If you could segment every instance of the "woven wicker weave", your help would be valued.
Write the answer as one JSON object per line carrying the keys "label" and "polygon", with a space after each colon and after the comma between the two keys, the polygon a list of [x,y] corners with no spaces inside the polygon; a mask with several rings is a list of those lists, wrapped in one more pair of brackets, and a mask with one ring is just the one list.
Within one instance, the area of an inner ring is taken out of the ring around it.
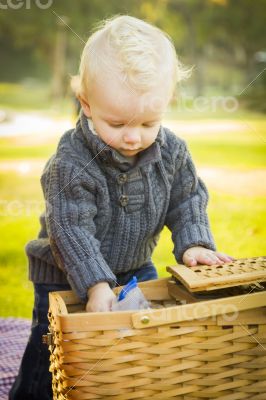
{"label": "woven wicker weave", "polygon": [[146,297],[153,302],[154,309],[135,312],[85,313],[84,308],[72,292],[57,292],[50,295],[50,310],[49,315],[52,338],[50,345],[54,400],[108,399],[113,400],[144,399],[183,399],[188,400],[207,399],[234,400],[241,399],[266,400],[266,292],[262,291],[226,298],[179,305],[169,296],[169,278],[139,284]]}
{"label": "woven wicker weave", "polygon": [[232,285],[247,284],[255,282],[262,282],[266,280],[266,257],[253,257],[251,258],[245,258],[236,260],[232,262],[225,263],[222,265],[204,265],[189,267],[182,265],[167,267],[167,270],[185,285],[190,291],[215,290],[218,288],[222,288],[231,287]]}

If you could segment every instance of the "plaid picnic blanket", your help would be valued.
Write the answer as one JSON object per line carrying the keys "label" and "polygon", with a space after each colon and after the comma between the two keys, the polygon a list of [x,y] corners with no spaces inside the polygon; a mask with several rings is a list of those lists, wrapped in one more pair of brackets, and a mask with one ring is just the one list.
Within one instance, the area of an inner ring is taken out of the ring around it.
{"label": "plaid picnic blanket", "polygon": [[0,400],[8,400],[8,393],[16,377],[28,338],[30,333],[31,321],[26,319],[18,318],[0,318]]}

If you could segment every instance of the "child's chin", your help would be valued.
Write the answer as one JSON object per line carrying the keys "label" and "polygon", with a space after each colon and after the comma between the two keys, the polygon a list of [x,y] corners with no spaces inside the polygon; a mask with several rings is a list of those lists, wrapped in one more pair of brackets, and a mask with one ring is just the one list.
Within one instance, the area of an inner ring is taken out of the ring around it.
{"label": "child's chin", "polygon": [[138,154],[142,149],[132,150],[125,150],[123,149],[119,151],[122,155],[127,156],[134,156]]}

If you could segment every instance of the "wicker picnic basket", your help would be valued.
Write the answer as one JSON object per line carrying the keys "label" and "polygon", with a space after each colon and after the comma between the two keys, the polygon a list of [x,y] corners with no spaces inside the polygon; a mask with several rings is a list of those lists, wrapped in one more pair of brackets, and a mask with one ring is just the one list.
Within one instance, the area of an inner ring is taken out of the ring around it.
{"label": "wicker picnic basket", "polygon": [[[151,309],[102,313],[84,313],[84,307],[72,291],[50,293],[50,304],[49,319],[50,323],[49,344],[54,400],[111,399],[121,400],[136,399],[183,399],[187,400],[208,399],[233,400],[241,399],[266,400],[266,257],[244,259],[219,267],[209,267],[205,266],[189,268],[183,266],[167,267],[172,276],[138,284],[151,304]],[[122,288],[114,288],[116,294]]]}

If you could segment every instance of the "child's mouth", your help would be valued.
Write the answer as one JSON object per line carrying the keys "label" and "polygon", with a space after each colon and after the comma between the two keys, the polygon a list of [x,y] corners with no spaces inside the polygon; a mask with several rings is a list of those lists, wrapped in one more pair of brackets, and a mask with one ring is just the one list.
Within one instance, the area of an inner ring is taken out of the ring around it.
{"label": "child's mouth", "polygon": [[131,152],[140,151],[141,149],[142,148],[138,148],[136,149],[122,149],[122,151]]}

